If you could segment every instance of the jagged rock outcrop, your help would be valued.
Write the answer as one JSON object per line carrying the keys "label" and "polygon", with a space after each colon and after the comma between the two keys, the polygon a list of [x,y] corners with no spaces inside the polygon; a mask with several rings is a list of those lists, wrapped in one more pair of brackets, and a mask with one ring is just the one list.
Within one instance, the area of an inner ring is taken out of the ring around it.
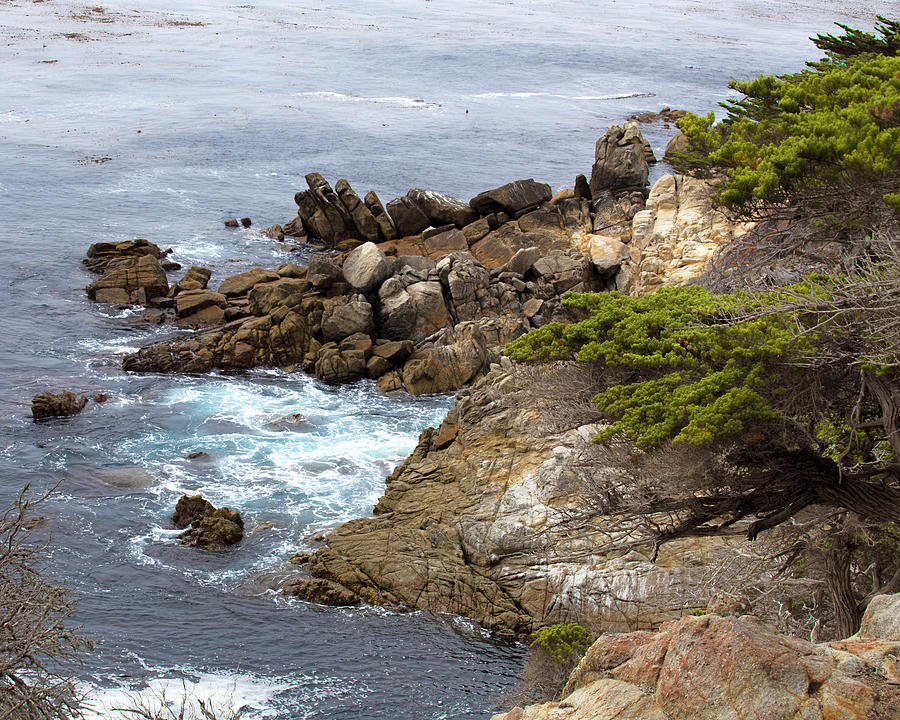
{"label": "jagged rock outcrop", "polygon": [[[196,328],[218,323],[214,329],[147,346],[124,359],[123,368],[139,372],[207,372],[214,369],[243,369],[261,366],[300,366],[325,381],[335,383],[391,375],[380,384],[386,391],[403,387],[415,394],[453,391],[486,371],[490,363],[498,359],[503,345],[533,327],[563,316],[558,294],[570,289],[596,289],[598,277],[577,250],[555,251],[543,258],[539,247],[521,249],[511,263],[492,272],[468,252],[451,253],[437,262],[421,256],[388,257],[375,243],[365,243],[341,257],[313,256],[308,267],[284,264],[275,272],[258,268],[224,279],[217,292],[199,288],[179,291],[173,298],[179,325]],[[403,354],[378,355],[373,348],[392,341],[410,342],[411,349]]]}
{"label": "jagged rock outcrop", "polygon": [[[502,633],[520,635],[550,623],[574,621],[611,628],[652,627],[681,613],[682,597],[701,577],[715,549],[729,542],[721,539],[679,540],[663,546],[655,562],[639,551],[598,554],[603,537],[569,538],[552,530],[553,521],[573,500],[571,481],[587,461],[599,478],[606,470],[591,441],[598,428],[573,416],[559,421],[559,382],[568,382],[584,366],[563,366],[552,370],[557,374],[538,377],[504,359],[484,378],[458,395],[456,404],[440,427],[424,431],[413,454],[388,477],[386,488],[371,517],[348,522],[327,537],[327,546],[314,552],[307,569],[315,578],[330,580],[370,603],[397,603],[432,611],[462,614]],[[443,356],[424,377],[429,381],[443,373],[450,361]],[[485,332],[475,324],[463,324],[470,333]],[[462,372],[471,366],[460,361]]]}
{"label": "jagged rock outcrop", "polygon": [[[753,616],[725,617],[711,614],[700,617],[687,616],[664,625],[658,633],[601,634],[571,675],[561,701],[519,708],[494,716],[493,720],[757,720],[862,720],[897,717],[900,710],[900,636],[888,635],[865,641],[858,636],[842,641],[815,645],[799,638],[783,635]],[[896,608],[898,596],[888,596],[867,615],[874,625],[891,625],[897,621],[878,610]]]}
{"label": "jagged rock outcrop", "polygon": [[182,495],[172,516],[173,525],[178,529],[188,528],[179,537],[183,544],[211,551],[223,551],[229,546],[240,542],[243,538],[244,521],[239,513],[227,507],[216,508],[200,495],[190,496]]}
{"label": "jagged rock outcrop", "polygon": [[332,245],[349,238],[359,238],[359,233],[349,211],[329,183],[318,173],[309,173],[305,178],[309,189],[295,194],[295,201],[298,206],[298,215],[307,234]]}
{"label": "jagged rock outcrop", "polygon": [[72,416],[81,412],[88,402],[87,397],[76,395],[68,390],[61,393],[42,392],[34,396],[32,400],[32,416],[36,421],[55,417],[65,417]]}
{"label": "jagged rock outcrop", "polygon": [[595,161],[591,172],[590,189],[593,197],[597,198],[603,191],[615,193],[634,190],[642,191],[648,183],[649,168],[645,154],[645,143],[637,123],[629,120],[623,127],[613,126],[597,141],[595,148]]}
{"label": "jagged rock outcrop", "polygon": [[630,257],[624,261],[616,277],[616,286],[622,292],[635,295],[646,294],[661,286],[682,285],[687,284],[700,275],[723,245],[747,232],[753,225],[746,223],[733,223],[713,206],[710,185],[704,180],[681,175],[665,175],[655,183],[646,202],[646,208],[633,214],[629,244]]}

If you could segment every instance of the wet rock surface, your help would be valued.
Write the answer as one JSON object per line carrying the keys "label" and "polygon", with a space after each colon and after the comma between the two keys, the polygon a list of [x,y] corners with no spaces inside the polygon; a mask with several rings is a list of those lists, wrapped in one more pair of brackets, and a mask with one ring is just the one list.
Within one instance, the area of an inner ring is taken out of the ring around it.
{"label": "wet rock surface", "polygon": [[57,417],[66,417],[76,415],[84,409],[88,401],[86,397],[77,395],[68,390],[61,393],[42,392],[33,397],[31,406],[32,416],[36,421]]}
{"label": "wet rock surface", "polygon": [[183,544],[211,551],[222,551],[243,539],[244,521],[239,513],[227,507],[216,508],[200,495],[190,496],[183,495],[179,500],[172,517],[173,525],[179,529],[187,528],[179,537]]}

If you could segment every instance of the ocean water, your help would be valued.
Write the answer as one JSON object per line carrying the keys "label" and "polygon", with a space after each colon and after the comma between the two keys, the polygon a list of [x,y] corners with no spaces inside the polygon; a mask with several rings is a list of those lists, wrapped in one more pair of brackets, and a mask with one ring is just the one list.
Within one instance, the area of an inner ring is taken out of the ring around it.
{"label": "ocean water", "polygon": [[[443,0],[233,4],[140,0],[94,5],[55,1],[4,0],[0,5],[0,217],[4,261],[0,267],[0,499],[5,505],[27,482],[39,490],[60,483],[56,494],[41,510],[53,547],[49,571],[63,579],[80,602],[76,620],[98,645],[81,672],[103,715],[135,694],[176,696],[185,689],[246,711],[246,718],[483,718],[515,678],[525,649],[496,642],[464,619],[370,608],[336,609],[285,600],[264,589],[289,555],[335,524],[370,512],[388,473],[411,451],[422,428],[439,423],[453,398],[385,398],[366,382],[334,389],[300,374],[263,370],[238,375],[134,376],[120,371],[121,356],[172,331],[140,324],[138,312],[89,303],[82,288],[94,278],[79,265],[90,242],[144,237],[173,251],[173,260],[212,268],[212,287],[228,275],[254,267],[306,261],[308,251],[280,247],[259,229],[294,216],[293,195],[309,171],[348,178],[360,194],[374,188],[385,202],[415,186],[467,197],[516,178],[533,177],[560,189],[590,170],[594,143],[608,125],[666,105],[707,113],[727,94],[727,79],[796,70],[818,53],[806,37],[833,30],[833,20],[871,28],[869,3],[708,0],[564,2]],[[167,522],[178,496],[187,491],[242,510],[248,530],[244,543],[225,554],[207,554],[179,546]],[[29,401],[37,391],[66,389],[112,396],[70,419],[34,424]],[[659,155],[672,129],[650,126],[645,131]],[[221,220],[246,214],[255,220],[251,229],[226,230]],[[287,430],[276,421],[299,412],[304,423]]]}

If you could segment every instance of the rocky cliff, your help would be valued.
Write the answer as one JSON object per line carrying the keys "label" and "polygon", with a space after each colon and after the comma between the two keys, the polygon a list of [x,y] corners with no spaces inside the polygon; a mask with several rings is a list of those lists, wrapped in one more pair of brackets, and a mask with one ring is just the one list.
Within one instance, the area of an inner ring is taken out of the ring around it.
{"label": "rocky cliff", "polygon": [[406,605],[415,608],[465,615],[501,633],[520,636],[546,624],[575,621],[599,628],[644,629],[678,616],[724,539],[678,540],[663,546],[655,562],[639,551],[605,553],[597,551],[609,540],[599,531],[574,537],[558,523],[569,513],[580,509],[577,482],[586,472],[595,478],[616,470],[591,441],[598,428],[588,402],[592,381],[583,365],[565,364],[538,369],[516,367],[505,357],[487,376],[458,395],[456,404],[440,427],[424,431],[414,452],[388,479],[385,493],[375,508],[374,517],[354,520],[339,527],[309,561],[310,578],[293,581],[285,590],[302,598]]}

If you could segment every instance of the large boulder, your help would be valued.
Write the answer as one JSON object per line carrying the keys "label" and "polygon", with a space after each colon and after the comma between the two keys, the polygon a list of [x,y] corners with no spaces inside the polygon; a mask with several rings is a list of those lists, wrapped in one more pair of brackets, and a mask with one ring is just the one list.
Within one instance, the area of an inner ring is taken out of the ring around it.
{"label": "large boulder", "polygon": [[387,205],[387,211],[400,237],[412,236],[421,232],[431,225],[431,221],[410,197],[401,197],[390,201]]}
{"label": "large boulder", "polygon": [[499,212],[504,212],[511,216],[525,209],[535,207],[551,199],[552,193],[549,185],[535,182],[532,178],[512,182],[495,189],[483,192],[470,200],[470,206],[482,215]]}
{"label": "large boulder", "polygon": [[367,335],[359,333],[343,339],[340,343],[331,342],[324,345],[319,349],[315,362],[314,370],[316,377],[330,384],[342,384],[365,377],[367,369],[367,361],[371,357],[373,344],[371,338]]}
{"label": "large boulder", "polygon": [[630,252],[627,245],[614,237],[603,235],[588,235],[584,241],[586,254],[599,272],[605,274],[617,271],[623,262],[629,258]]}
{"label": "large boulder", "polygon": [[89,247],[86,258],[81,261],[85,267],[93,272],[101,274],[111,269],[130,266],[137,258],[147,255],[160,259],[164,254],[157,245],[141,238],[130,241],[94,243]]}
{"label": "large boulder", "polygon": [[378,297],[378,319],[379,335],[384,338],[396,341],[411,340],[417,343],[452,322],[445,303],[441,284],[434,281],[421,281],[409,284],[406,288],[397,278],[391,278],[381,286]]}
{"label": "large boulder", "polygon": [[477,220],[479,214],[470,205],[450,196],[432,191],[419,189],[411,189],[406,196],[428,217],[432,226],[437,227],[450,224],[460,228]]}
{"label": "large boulder", "polygon": [[321,328],[322,334],[326,342],[338,341],[355,334],[360,333],[370,336],[374,333],[373,314],[373,308],[362,295],[348,297],[342,296],[324,301]]}
{"label": "large boulder", "polygon": [[309,282],[305,278],[281,277],[278,281],[256,284],[250,291],[248,297],[248,307],[251,313],[260,316],[270,313],[279,306],[295,307],[301,303],[305,292],[309,287]]}
{"label": "large boulder", "polygon": [[402,382],[410,394],[417,395],[439,393],[457,389],[465,385],[487,370],[490,362],[489,344],[477,322],[463,322],[439,332],[434,339],[418,348],[402,367]]}
{"label": "large boulder", "polygon": [[382,250],[370,241],[352,250],[343,263],[343,276],[355,291],[365,293],[380,286],[391,274],[391,266]]}
{"label": "large boulder", "polygon": [[336,283],[342,281],[344,276],[341,268],[328,257],[321,255],[315,255],[310,258],[307,274],[307,279],[312,286],[321,290],[326,290]]}
{"label": "large boulder", "polygon": [[169,288],[165,272],[156,258],[151,254],[144,254],[130,261],[128,265],[111,267],[99,279],[87,286],[86,290],[90,298],[98,302],[135,303],[146,305],[157,298],[163,298],[168,294]]}
{"label": "large boulder", "polygon": [[174,298],[179,327],[192,328],[197,328],[221,324],[224,320],[226,307],[228,303],[225,295],[205,289],[183,290]]}
{"label": "large boulder", "polygon": [[61,393],[42,392],[34,396],[32,400],[32,415],[35,421],[55,417],[65,417],[77,414],[83,410],[87,403],[87,398],[83,396],[78,396],[68,390]]}
{"label": "large boulder", "polygon": [[597,142],[595,148],[595,158],[590,181],[590,189],[595,198],[605,191],[616,193],[634,190],[643,190],[647,184],[649,173],[649,166],[645,158],[644,139],[636,122],[630,121],[621,126],[611,126]]}
{"label": "large boulder", "polygon": [[219,286],[218,292],[227,297],[231,298],[247,294],[256,284],[272,282],[278,280],[280,276],[275,272],[259,268],[254,269],[235,275],[227,277]]}
{"label": "large boulder", "polygon": [[876,595],[870,602],[863,616],[860,629],[855,637],[861,639],[879,639],[900,642],[900,593]]}

